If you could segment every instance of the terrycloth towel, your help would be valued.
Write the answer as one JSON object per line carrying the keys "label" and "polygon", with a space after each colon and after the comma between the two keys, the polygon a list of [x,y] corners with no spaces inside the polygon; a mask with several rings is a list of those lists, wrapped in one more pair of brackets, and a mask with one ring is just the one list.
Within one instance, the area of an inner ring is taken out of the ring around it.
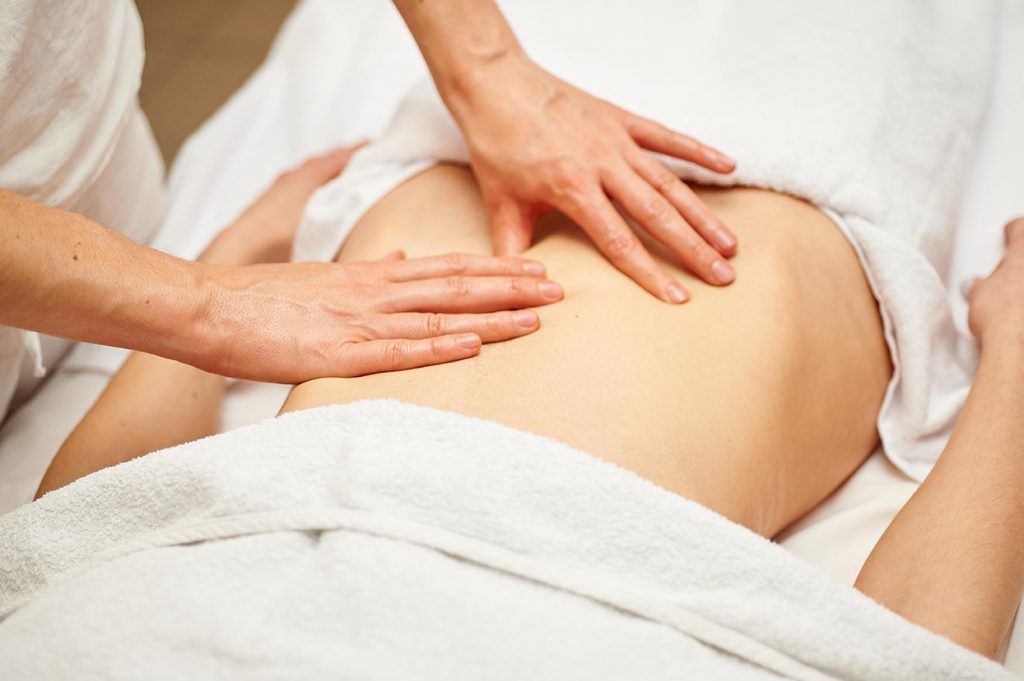
{"label": "terrycloth towel", "polygon": [[692,502],[662,490],[635,475],[546,438],[463,416],[391,401],[374,401],[304,411],[155,454],[94,474],[0,519],[0,665],[5,679],[105,678],[472,679],[927,679],[931,681],[1014,678],[1004,669],[901,619],[755,534]]}
{"label": "terrycloth towel", "polygon": [[[849,2],[845,0],[761,2],[757,0],[663,0],[643,4],[619,0],[584,6],[572,0],[504,3],[516,33],[536,61],[573,83],[629,109],[717,146],[739,160],[739,171],[725,179],[676,162],[672,167],[684,178],[720,185],[752,185],[800,196],[826,209],[856,247],[880,304],[895,372],[877,423],[887,454],[898,467],[918,480],[925,475],[943,447],[966,393],[972,366],[960,358],[942,277],[948,263],[961,188],[967,179],[993,67],[992,50],[998,13],[993,1],[925,0]],[[428,80],[411,90],[385,137],[356,156],[346,173],[313,197],[297,242],[295,259],[330,259],[370,204],[413,173],[440,161],[467,162],[466,146]]]}

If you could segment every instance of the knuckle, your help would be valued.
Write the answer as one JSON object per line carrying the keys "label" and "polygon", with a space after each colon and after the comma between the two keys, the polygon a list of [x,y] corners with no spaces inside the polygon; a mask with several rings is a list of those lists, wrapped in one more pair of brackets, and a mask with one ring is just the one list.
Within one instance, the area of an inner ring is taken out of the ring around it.
{"label": "knuckle", "polygon": [[347,287],[350,294],[354,299],[360,301],[366,305],[370,305],[374,302],[383,300],[390,297],[389,292],[383,282],[363,279],[350,282]]}
{"label": "knuckle", "polygon": [[484,321],[484,326],[492,336],[499,333],[512,323],[512,313],[506,313],[504,314],[493,314],[487,315]]}
{"label": "knuckle", "polygon": [[635,248],[637,243],[636,238],[632,233],[620,231],[608,237],[604,243],[604,249],[612,259],[622,259],[627,257],[632,253]]}
{"label": "knuckle", "polygon": [[454,299],[460,300],[464,300],[470,296],[471,292],[470,286],[468,280],[463,277],[449,277],[446,284],[448,296]]}
{"label": "knuckle", "polygon": [[642,119],[631,115],[628,115],[622,118],[622,126],[630,137],[636,137],[641,135],[645,132],[645,128],[648,123]]}
{"label": "knuckle", "polygon": [[466,271],[468,267],[468,258],[465,254],[457,253],[449,253],[444,256],[444,262],[449,270],[454,273],[462,273]]}
{"label": "knuckle", "polygon": [[272,187],[274,189],[280,190],[293,182],[299,172],[298,167],[284,172],[277,176],[274,181]]}
{"label": "knuckle", "polygon": [[407,342],[397,340],[387,342],[383,350],[383,359],[385,367],[392,370],[399,369],[404,365],[409,353],[409,348]]}
{"label": "knuckle", "polygon": [[509,278],[507,281],[507,290],[511,297],[518,298],[522,296],[527,292],[525,284],[521,279],[515,278]]}
{"label": "knuckle", "polygon": [[367,315],[357,312],[343,312],[338,314],[338,320],[340,324],[346,331],[348,337],[362,341],[370,340],[379,337],[380,333],[378,329],[378,324],[374,323],[377,319],[371,320]]}
{"label": "knuckle", "polygon": [[430,344],[430,352],[432,360],[436,362],[444,360],[447,356],[444,343],[441,339],[434,339]]}
{"label": "knuckle", "polygon": [[500,266],[500,271],[502,274],[511,276],[521,271],[522,267],[522,261],[517,258],[511,257],[504,257],[499,260]]}
{"label": "knuckle", "polygon": [[567,158],[558,158],[551,163],[548,172],[549,182],[556,195],[569,197],[578,194],[582,191],[584,183],[584,175],[577,163]]}
{"label": "knuckle", "polygon": [[307,171],[312,174],[317,175],[325,175],[330,173],[334,167],[334,162],[330,156],[320,156],[309,159],[305,165]]}
{"label": "knuckle", "polygon": [[426,330],[429,336],[440,336],[445,334],[448,326],[445,317],[437,313],[428,313],[425,319],[425,324]]}
{"label": "knuckle", "polygon": [[706,268],[710,268],[711,264],[720,257],[717,252],[712,249],[700,238],[693,236],[686,245],[686,250],[692,262]]}
{"label": "knuckle", "polygon": [[671,195],[677,188],[679,180],[676,176],[669,172],[661,168],[656,174],[652,183],[655,189],[661,194],[667,196]]}
{"label": "knuckle", "polygon": [[663,198],[656,194],[644,199],[641,208],[641,214],[647,220],[652,222],[661,223],[667,219],[667,204]]}

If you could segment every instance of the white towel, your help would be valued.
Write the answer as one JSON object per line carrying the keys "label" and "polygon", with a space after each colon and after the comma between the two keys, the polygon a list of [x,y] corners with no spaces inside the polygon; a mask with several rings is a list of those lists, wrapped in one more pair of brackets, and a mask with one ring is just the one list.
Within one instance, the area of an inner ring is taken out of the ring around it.
{"label": "white towel", "polygon": [[5,679],[179,678],[514,679],[928,679],[932,681],[1013,678],[1000,667],[897,617],[779,547],[693,502],[660,489],[633,474],[546,438],[463,416],[391,401],[375,401],[303,411],[155,454],[94,474],[0,518],[0,653]]}
{"label": "white towel", "polygon": [[[544,3],[505,3],[512,25],[532,56],[558,75],[611,101],[713,144],[739,160],[739,171],[725,179],[676,162],[673,166],[684,178],[715,184],[759,186],[803,197],[827,210],[855,245],[879,301],[895,369],[877,424],[888,455],[904,472],[921,480],[944,445],[968,388],[971,365],[960,358],[941,274],[947,269],[961,188],[968,176],[992,70],[992,49],[997,13],[994,2],[929,1],[805,2],[662,0],[645,4],[641,12],[633,1],[615,0],[584,8],[571,0],[551,0]],[[346,173],[312,197],[297,244],[296,259],[330,259],[369,205],[413,173],[439,161],[467,162],[466,146],[428,80],[410,91],[385,137],[356,156]]]}

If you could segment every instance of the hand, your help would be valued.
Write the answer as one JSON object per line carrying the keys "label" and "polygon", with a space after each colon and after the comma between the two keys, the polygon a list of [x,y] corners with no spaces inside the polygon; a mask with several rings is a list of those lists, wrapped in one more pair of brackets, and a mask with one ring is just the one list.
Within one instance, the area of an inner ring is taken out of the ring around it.
{"label": "hand", "polygon": [[1006,225],[1004,230],[1006,247],[1004,258],[989,277],[976,281],[968,293],[969,309],[969,327],[983,347],[991,340],[998,338],[1008,338],[1024,345],[1024,218],[1017,218]]}
{"label": "hand", "polygon": [[478,353],[482,342],[500,341],[528,334],[540,327],[536,312],[520,308],[545,305],[561,299],[563,290],[556,283],[544,280],[542,264],[522,259],[453,254],[405,261],[400,257],[374,263],[297,263],[258,265],[246,267],[211,267],[206,286],[208,303],[197,351],[183,361],[208,371],[236,377],[290,383],[328,376],[347,377],[404,369],[468,358]]}
{"label": "hand", "polygon": [[340,174],[357,146],[310,159],[297,168],[282,175],[237,221],[220,233],[198,260],[208,266],[207,313],[198,353],[185,361],[218,374],[290,383],[325,376],[353,376],[451,361],[477,355],[482,342],[500,341],[532,333],[540,326],[536,313],[522,308],[547,304],[560,299],[563,293],[557,283],[544,281],[542,264],[517,258],[495,258],[454,254],[408,261],[400,251],[376,263],[327,263],[259,264],[286,261],[306,203],[315,189]]}
{"label": "hand", "polygon": [[686,267],[708,283],[725,286],[736,277],[726,259],[736,252],[737,238],[681,180],[643,149],[663,153],[723,174],[733,171],[736,163],[714,149],[594,97],[552,76],[528,59],[521,51],[515,50],[483,66],[461,90],[463,97],[449,92],[446,100],[469,143],[471,161],[492,219],[496,254],[517,255],[529,246],[537,217],[552,207],[578,223],[613,264],[653,294],[669,302],[682,302],[689,297],[679,283],[656,264],[611,201],[615,200],[645,230],[665,245]]}

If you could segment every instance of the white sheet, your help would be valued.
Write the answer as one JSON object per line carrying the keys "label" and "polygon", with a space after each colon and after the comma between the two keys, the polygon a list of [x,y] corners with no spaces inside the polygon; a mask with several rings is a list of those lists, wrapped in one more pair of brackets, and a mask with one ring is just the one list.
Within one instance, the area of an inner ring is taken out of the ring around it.
{"label": "white sheet", "polygon": [[137,459],[85,478],[0,519],[0,564],[13,566],[0,583],[0,656],[11,679],[248,677],[257,664],[265,674],[293,679],[585,679],[852,680],[994,681],[1013,677],[996,664],[906,621],[747,529],[622,469],[550,439],[487,421],[389,400],[374,400],[305,410]]}
{"label": "white sheet", "polygon": [[[305,0],[290,18],[267,62],[233,98],[186,143],[171,174],[171,207],[157,244],[184,257],[194,257],[221,225],[233,218],[280,172],[304,157],[332,145],[379,135],[406,88],[426,71],[420,66],[409,72],[408,62],[419,63],[415,47],[404,33],[397,16],[373,3]],[[1024,1],[1003,0],[1008,14],[1001,26],[997,77],[975,170],[963,207],[952,267],[953,298],[959,324],[963,325],[964,309],[955,285],[971,274],[986,273],[999,258],[1001,225],[1013,214],[1024,214],[1024,134],[1020,133],[1024,115]],[[782,545],[850,584],[878,536],[913,489],[913,485],[877,453],[834,495],[788,533]],[[0,430],[0,513],[29,501],[56,447],[107,380],[102,373],[65,367]],[[239,382],[229,389],[224,428],[233,428],[274,414],[286,391],[285,387]],[[1006,659],[1009,667],[1024,675],[1024,627],[1019,627]],[[342,86],[327,92],[318,90],[304,74],[317,74],[328,68]],[[328,64],[308,59],[300,46],[312,42],[332,54]],[[385,60],[368,62],[361,48],[381,42],[389,46]]]}

